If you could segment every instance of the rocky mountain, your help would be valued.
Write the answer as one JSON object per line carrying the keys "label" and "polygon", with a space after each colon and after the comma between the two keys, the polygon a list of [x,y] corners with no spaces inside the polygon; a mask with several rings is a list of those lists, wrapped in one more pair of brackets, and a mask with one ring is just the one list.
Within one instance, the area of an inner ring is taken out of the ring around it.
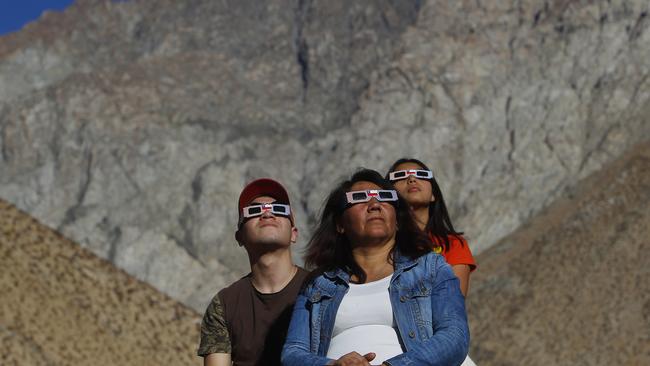
{"label": "rocky mountain", "polygon": [[555,202],[533,219],[478,257],[480,268],[473,277],[467,305],[472,335],[470,356],[482,365],[650,365],[650,219],[650,142],[633,148],[626,154],[578,184],[563,198]]}
{"label": "rocky mountain", "polygon": [[267,175],[282,180],[290,190],[302,239],[296,250],[298,257],[327,191],[342,177],[361,166],[383,170],[398,157],[414,155],[432,165],[440,179],[457,227],[466,232],[476,253],[486,249],[572,190],[577,182],[622,155],[634,144],[650,139],[650,20],[647,1],[407,1],[341,1],[277,0],[268,1],[148,0],[129,1],[81,0],[62,13],[49,13],[23,31],[0,38],[0,196],[98,255],[200,311],[215,291],[246,271],[247,258],[233,240],[237,197],[245,182]]}
{"label": "rocky mountain", "polygon": [[186,365],[197,364],[198,326],[200,319],[197,313],[144,283],[135,279],[33,219],[6,202],[0,200],[0,294],[0,364],[7,366],[16,365]]}
{"label": "rocky mountain", "polygon": [[[479,365],[576,365],[642,365],[650,363],[650,352],[647,329],[650,322],[649,254],[650,240],[650,142],[638,146],[575,186],[568,194],[478,257],[480,269],[474,274],[468,304],[472,336],[471,356]],[[195,350],[198,334],[198,314],[121,271],[43,225],[4,201],[0,201],[0,291],[3,295],[0,305],[0,362],[4,365],[74,365],[90,363],[106,365],[196,364]]]}

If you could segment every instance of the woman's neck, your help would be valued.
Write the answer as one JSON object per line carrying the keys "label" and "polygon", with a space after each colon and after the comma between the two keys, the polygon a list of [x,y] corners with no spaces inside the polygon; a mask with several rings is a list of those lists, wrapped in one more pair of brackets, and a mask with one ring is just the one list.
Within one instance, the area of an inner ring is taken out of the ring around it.
{"label": "woman's neck", "polygon": [[[390,254],[395,244],[395,239],[393,238],[381,245],[365,246],[357,246],[352,249],[352,254],[356,263],[360,266],[366,274],[366,278],[365,282],[372,282],[386,277],[394,272],[393,264],[389,262]],[[354,282],[359,282],[359,278],[352,276],[351,280]]]}
{"label": "woman's neck", "polygon": [[415,221],[419,228],[424,231],[429,220],[429,209],[428,204],[427,206],[415,207],[412,210]]}

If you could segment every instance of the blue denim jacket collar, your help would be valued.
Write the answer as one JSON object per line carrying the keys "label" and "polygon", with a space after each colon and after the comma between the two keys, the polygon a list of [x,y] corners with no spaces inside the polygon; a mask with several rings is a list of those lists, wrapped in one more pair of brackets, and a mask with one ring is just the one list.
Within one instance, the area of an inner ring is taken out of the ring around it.
{"label": "blue denim jacket collar", "polygon": [[350,278],[350,274],[346,271],[344,269],[338,268],[323,273],[324,276],[332,280],[338,278],[344,282],[349,283]]}
{"label": "blue denim jacket collar", "polygon": [[404,255],[398,250],[394,250],[393,255],[393,260],[394,264],[395,272],[401,272],[416,265],[420,261],[421,257],[414,259],[410,257]]}

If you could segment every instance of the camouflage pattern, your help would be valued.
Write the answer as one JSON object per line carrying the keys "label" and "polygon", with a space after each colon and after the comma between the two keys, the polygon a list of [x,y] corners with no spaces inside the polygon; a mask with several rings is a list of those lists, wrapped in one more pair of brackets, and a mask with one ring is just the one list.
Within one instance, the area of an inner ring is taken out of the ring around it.
{"label": "camouflage pattern", "polygon": [[218,296],[216,294],[207,308],[202,321],[201,328],[201,334],[200,345],[197,354],[203,357],[213,353],[231,353],[231,344],[230,337],[225,319],[223,307]]}

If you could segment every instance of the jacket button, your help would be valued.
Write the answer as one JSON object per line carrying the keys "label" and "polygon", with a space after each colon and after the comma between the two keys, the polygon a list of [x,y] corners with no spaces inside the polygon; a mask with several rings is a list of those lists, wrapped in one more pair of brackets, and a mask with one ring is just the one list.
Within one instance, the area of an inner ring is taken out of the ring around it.
{"label": "jacket button", "polygon": [[402,302],[405,302],[406,300],[406,298],[403,294],[400,298],[401,303]]}
{"label": "jacket button", "polygon": [[415,333],[412,329],[409,333],[409,337],[412,338],[416,337],[415,336]]}

